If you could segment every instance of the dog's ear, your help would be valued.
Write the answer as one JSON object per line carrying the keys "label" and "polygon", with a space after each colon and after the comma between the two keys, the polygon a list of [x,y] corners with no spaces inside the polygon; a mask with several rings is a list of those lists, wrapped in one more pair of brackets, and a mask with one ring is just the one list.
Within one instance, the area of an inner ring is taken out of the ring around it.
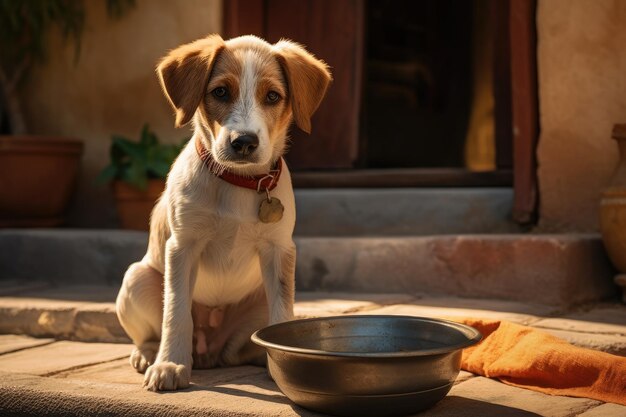
{"label": "dog's ear", "polygon": [[307,133],[311,133],[311,124],[310,119],[322,101],[332,77],[326,64],[308,52],[300,45],[288,40],[282,40],[275,44],[278,59],[287,79],[290,101],[295,121],[298,127]]}
{"label": "dog's ear", "polygon": [[176,127],[181,127],[190,121],[193,116],[203,97],[213,65],[218,54],[225,46],[223,39],[218,35],[211,35],[205,38],[183,45],[171,51],[157,66],[157,72],[159,80],[165,94],[176,111]]}

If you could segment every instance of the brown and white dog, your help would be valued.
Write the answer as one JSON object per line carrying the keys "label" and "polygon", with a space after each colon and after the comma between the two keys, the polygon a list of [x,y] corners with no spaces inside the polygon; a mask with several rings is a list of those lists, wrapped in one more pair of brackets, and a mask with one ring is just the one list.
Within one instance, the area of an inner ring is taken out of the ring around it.
{"label": "brown and white dog", "polygon": [[[273,45],[253,36],[244,36],[225,41],[217,34],[173,49],[158,65],[157,72],[165,94],[176,111],[176,126],[182,126],[193,120],[194,135],[171,168],[164,193],[152,212],[148,250],[144,258],[128,267],[117,300],[117,313],[122,325],[136,346],[131,356],[131,364],[138,372],[145,372],[144,385],[149,390],[175,390],[189,385],[192,364],[198,368],[264,362],[265,354],[250,342],[250,334],[263,326],[288,320],[293,316],[295,249],[292,237],[295,220],[294,198],[289,171],[281,159],[286,147],[288,129],[293,119],[303,131],[310,132],[310,119],[322,100],[331,79],[327,66],[294,42],[283,40]],[[271,220],[260,221],[259,205],[277,199],[283,204],[285,213],[273,211]],[[254,184],[258,188],[241,186],[237,180]]]}

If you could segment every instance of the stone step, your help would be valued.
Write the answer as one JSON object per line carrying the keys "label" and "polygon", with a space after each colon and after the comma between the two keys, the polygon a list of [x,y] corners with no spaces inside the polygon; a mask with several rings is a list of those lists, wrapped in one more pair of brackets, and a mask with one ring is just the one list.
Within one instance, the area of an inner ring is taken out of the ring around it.
{"label": "stone step", "polygon": [[513,193],[512,188],[399,188],[395,189],[295,189],[297,218],[295,234],[301,236],[378,236],[450,234],[507,233],[521,232],[520,227],[511,220]]}
{"label": "stone step", "polygon": [[[496,300],[400,294],[376,294],[298,291],[296,295],[295,313],[298,318],[356,314],[404,315],[452,319],[470,317],[509,321],[538,328],[566,340],[574,345],[626,356],[626,306],[619,303],[599,303],[578,308],[566,309],[541,304]],[[3,295],[3,288],[0,284],[0,333],[26,335],[52,339],[35,339],[40,344],[51,343],[55,338],[86,342],[130,343],[116,316],[114,302],[118,288],[109,286],[74,286],[43,289],[26,289],[18,295]],[[0,344],[0,354],[4,351],[21,349],[23,345],[13,340],[14,349],[4,349]]]}
{"label": "stone step", "polygon": [[377,238],[304,238],[296,240],[298,255],[296,276],[299,288],[310,290],[329,290],[374,292],[381,291],[454,295],[465,297],[482,297],[567,306],[614,296],[619,292],[612,280],[613,270],[606,256],[600,238],[593,235],[477,235]]}
{"label": "stone step", "polygon": [[[501,235],[461,235],[366,237],[295,237],[298,253],[296,271],[297,290],[328,291],[422,293],[455,296],[504,299],[567,306],[617,296],[618,290],[612,280],[613,270],[606,256],[599,236],[590,234],[543,235],[527,234],[505,234]],[[142,258],[147,244],[147,233],[112,230],[0,230],[0,281],[14,280],[19,283],[62,285],[119,285],[128,265]]]}

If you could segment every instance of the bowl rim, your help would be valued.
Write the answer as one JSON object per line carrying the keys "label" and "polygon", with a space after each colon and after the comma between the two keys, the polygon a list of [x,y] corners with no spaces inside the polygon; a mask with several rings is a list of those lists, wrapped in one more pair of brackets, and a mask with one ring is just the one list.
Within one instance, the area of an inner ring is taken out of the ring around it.
{"label": "bowl rim", "polygon": [[[320,356],[359,358],[402,358],[420,356],[427,356],[448,353],[474,345],[482,340],[482,334],[475,328],[467,325],[447,320],[425,317],[401,315],[344,315],[342,316],[335,316],[301,319],[289,321],[268,326],[257,331],[251,336],[252,342],[267,349],[272,349],[292,353]],[[263,334],[276,328],[303,322],[337,320],[356,319],[409,319],[415,321],[428,322],[443,325],[456,330],[467,336],[467,340],[463,342],[448,346],[410,351],[388,352],[338,352],[313,349],[284,345],[268,341],[263,338]]]}

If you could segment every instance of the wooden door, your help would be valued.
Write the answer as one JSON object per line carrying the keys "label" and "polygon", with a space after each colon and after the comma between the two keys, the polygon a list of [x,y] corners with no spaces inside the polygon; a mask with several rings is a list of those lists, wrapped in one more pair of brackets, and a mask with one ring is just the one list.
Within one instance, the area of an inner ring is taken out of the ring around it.
{"label": "wooden door", "polygon": [[307,49],[329,65],[334,79],[323,102],[312,120],[312,132],[310,136],[294,127],[292,131],[292,146],[286,158],[291,168],[296,170],[330,168],[352,168],[358,155],[359,133],[359,117],[361,109],[361,93],[363,38],[363,14],[364,2],[360,0],[230,0],[225,2],[224,35],[228,37],[254,33],[272,43],[282,38],[289,38],[305,45]]}

